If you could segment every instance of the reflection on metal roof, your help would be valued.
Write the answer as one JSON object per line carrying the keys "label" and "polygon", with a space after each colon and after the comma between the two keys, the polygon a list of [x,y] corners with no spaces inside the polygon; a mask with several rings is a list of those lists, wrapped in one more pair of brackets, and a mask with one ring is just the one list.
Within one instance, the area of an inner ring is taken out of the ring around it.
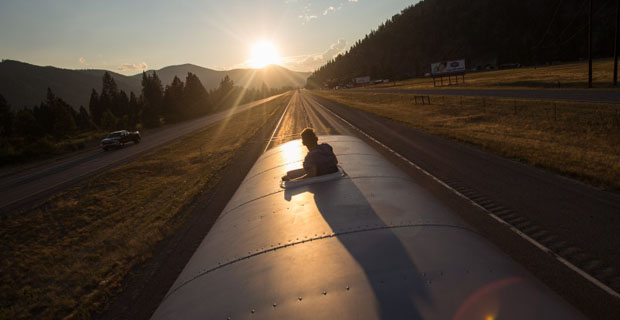
{"label": "reflection on metal roof", "polygon": [[296,188],[329,181],[343,178],[346,176],[346,172],[342,168],[342,167],[338,165],[338,171],[333,173],[295,181],[281,181],[280,186],[282,189],[286,189],[290,190]]}
{"label": "reflection on metal roof", "polygon": [[172,287],[154,315],[153,319],[237,319],[244,318],[279,319],[515,319],[581,318],[578,313],[504,254],[488,243],[457,218],[451,210],[393,166],[363,141],[349,136],[326,136],[319,139],[332,145],[346,176],[342,178],[284,190],[280,188],[280,177],[289,170],[301,167],[306,150],[297,139],[268,151],[258,160],[190,261]]}

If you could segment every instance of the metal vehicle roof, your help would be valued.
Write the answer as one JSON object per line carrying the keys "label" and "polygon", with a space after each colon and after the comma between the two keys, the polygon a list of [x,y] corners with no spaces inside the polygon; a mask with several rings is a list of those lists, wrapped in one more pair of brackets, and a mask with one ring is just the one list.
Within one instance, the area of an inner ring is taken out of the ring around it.
{"label": "metal vehicle roof", "polygon": [[321,136],[319,141],[332,145],[346,176],[342,178],[282,190],[279,178],[289,170],[299,168],[307,151],[298,139],[266,151],[255,164],[154,314],[153,319],[498,319],[574,319],[583,317],[558,296],[460,220],[450,209],[392,165],[365,142],[351,136]]}

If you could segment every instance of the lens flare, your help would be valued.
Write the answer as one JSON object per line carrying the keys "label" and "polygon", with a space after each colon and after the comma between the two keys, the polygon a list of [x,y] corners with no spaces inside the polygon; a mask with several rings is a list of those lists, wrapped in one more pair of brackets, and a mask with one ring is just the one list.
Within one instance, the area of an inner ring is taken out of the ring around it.
{"label": "lens flare", "polygon": [[251,49],[251,57],[249,61],[249,65],[254,68],[262,68],[269,65],[274,64],[280,64],[280,58],[278,52],[276,48],[273,44],[269,42],[264,41],[255,44]]}

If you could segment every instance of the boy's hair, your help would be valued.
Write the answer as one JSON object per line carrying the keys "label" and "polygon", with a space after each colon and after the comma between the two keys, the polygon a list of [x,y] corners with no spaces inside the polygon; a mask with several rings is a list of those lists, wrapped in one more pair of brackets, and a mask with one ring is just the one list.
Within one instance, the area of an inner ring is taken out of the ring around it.
{"label": "boy's hair", "polygon": [[306,143],[315,144],[318,142],[318,138],[312,128],[305,128],[301,133],[302,140],[306,145]]}

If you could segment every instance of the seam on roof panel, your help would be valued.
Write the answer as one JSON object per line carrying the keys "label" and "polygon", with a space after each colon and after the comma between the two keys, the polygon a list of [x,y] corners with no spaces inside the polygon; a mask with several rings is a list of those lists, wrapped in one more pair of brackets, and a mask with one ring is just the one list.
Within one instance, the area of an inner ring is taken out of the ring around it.
{"label": "seam on roof panel", "polygon": [[[296,163],[302,162],[304,160],[302,159],[294,161],[290,162],[289,162],[279,165],[270,168],[259,172],[254,174],[251,176],[246,178],[243,182],[247,181],[259,175],[272,170],[289,165]],[[365,156],[384,157],[378,154],[358,153],[348,153],[346,154],[341,154],[337,155],[337,157],[346,156]]]}
{"label": "seam on roof panel", "polygon": [[334,238],[340,236],[368,232],[384,230],[417,227],[429,227],[452,228],[467,231],[479,235],[476,231],[464,226],[440,224],[403,224],[399,225],[394,225],[390,226],[388,225],[348,231],[333,233],[308,239],[298,241],[264,250],[235,259],[232,260],[225,263],[218,263],[218,266],[208,269],[204,269],[194,276],[183,282],[178,286],[170,291],[164,298],[160,304],[162,304],[172,295],[181,288],[198,278],[217,270],[248,259],[271,252],[301,244],[304,244],[309,242]]}
{"label": "seam on roof panel", "polygon": [[[269,193],[242,203],[226,211],[223,211],[217,219],[220,219],[229,213],[238,209],[250,203],[278,193],[285,192],[285,188],[277,191]],[[360,179],[381,178],[390,179],[398,179],[408,181],[412,181],[410,178],[398,176],[364,176],[354,177],[346,176],[342,178],[337,180],[335,180],[318,182],[317,184],[327,182],[331,182],[340,180],[345,179],[353,180]],[[304,186],[299,186],[302,187]]]}
{"label": "seam on roof panel", "polygon": [[[362,143],[367,146],[368,145],[364,142],[360,140],[320,140],[322,141],[334,143],[352,143],[350,142],[358,143]],[[256,163],[270,157],[284,152],[283,150],[279,150],[281,151],[270,153],[272,154],[265,155],[257,160]],[[277,146],[267,151],[268,154],[271,150],[277,149],[281,146]]]}

